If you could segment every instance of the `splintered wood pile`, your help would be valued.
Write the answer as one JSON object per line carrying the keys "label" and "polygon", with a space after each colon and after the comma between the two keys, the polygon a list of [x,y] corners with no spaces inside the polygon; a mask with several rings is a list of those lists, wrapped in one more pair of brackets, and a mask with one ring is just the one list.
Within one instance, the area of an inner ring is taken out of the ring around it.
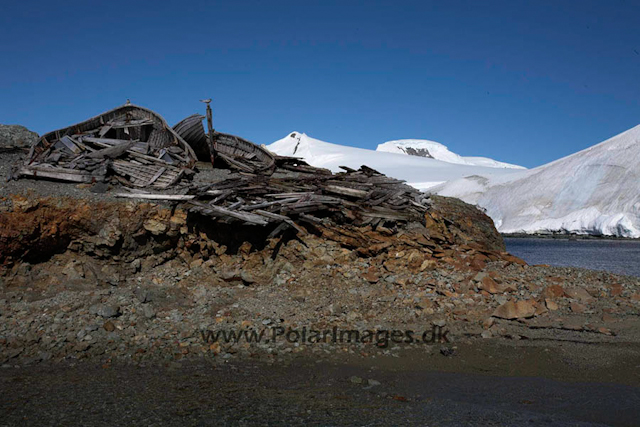
{"label": "splintered wood pile", "polygon": [[312,225],[337,225],[349,223],[359,226],[369,225],[373,227],[387,223],[405,223],[422,220],[429,203],[426,195],[396,179],[388,177],[364,165],[358,170],[342,167],[346,171],[334,175],[330,171],[313,167],[296,158],[275,156],[277,168],[275,176],[240,174],[226,180],[190,189],[189,194],[182,195],[138,194],[120,194],[121,197],[183,201],[189,211],[214,218],[219,221],[260,226],[277,225],[268,237],[273,237],[289,228],[305,233],[298,223],[302,222]]}
{"label": "splintered wood pile", "polygon": [[196,156],[192,149],[164,120],[161,116],[148,109],[127,103],[122,106],[77,124],[45,134],[32,148],[25,164],[18,172],[18,176],[54,179],[79,183],[104,182],[109,171],[114,172],[122,184],[134,187],[149,187],[165,189],[179,181],[186,169],[195,164]]}

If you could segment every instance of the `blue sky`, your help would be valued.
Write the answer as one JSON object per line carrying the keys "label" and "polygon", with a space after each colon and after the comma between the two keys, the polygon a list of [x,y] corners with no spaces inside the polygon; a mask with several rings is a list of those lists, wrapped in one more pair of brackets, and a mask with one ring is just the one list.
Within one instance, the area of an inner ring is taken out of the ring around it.
{"label": "blue sky", "polygon": [[209,1],[170,2],[0,1],[0,123],[20,123],[40,133],[72,124],[130,100],[160,112],[171,125],[193,112],[203,112],[200,98],[213,97],[215,127],[267,145],[295,130],[326,141],[368,148],[391,139],[421,138],[439,141],[461,155],[481,155],[533,167],[588,147],[640,123],[640,1],[349,1]]}

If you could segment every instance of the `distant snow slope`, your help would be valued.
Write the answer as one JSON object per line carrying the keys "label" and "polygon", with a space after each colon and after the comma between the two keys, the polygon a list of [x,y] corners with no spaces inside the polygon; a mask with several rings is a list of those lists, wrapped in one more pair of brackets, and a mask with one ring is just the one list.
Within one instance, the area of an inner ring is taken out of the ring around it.
{"label": "distant snow slope", "polygon": [[450,151],[447,146],[437,142],[427,140],[413,139],[405,139],[386,142],[377,146],[376,151],[410,155],[435,159],[450,163],[497,168],[504,168],[525,169],[524,167],[507,163],[497,161],[489,158],[481,157],[464,157]]}
{"label": "distant snow slope", "polygon": [[501,232],[569,232],[583,234],[597,234],[640,238],[640,125],[590,148],[537,168],[510,175],[494,176],[474,176],[446,183],[430,190],[441,195],[456,197],[468,202],[484,207]]}
{"label": "distant snow slope", "polygon": [[335,172],[341,171],[340,166],[346,166],[356,169],[365,164],[389,176],[404,180],[409,184],[419,189],[426,189],[445,182],[472,175],[496,176],[513,173],[515,169],[504,169],[452,162],[423,157],[357,148],[324,142],[310,137],[303,133],[293,132],[284,138],[266,146],[269,150],[279,155],[293,156],[300,157],[313,166],[327,168]]}

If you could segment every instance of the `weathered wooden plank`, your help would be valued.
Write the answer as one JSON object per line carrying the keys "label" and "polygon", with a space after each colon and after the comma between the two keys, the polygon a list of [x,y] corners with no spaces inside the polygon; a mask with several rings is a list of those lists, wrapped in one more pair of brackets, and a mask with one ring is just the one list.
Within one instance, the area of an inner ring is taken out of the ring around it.
{"label": "weathered wooden plank", "polygon": [[211,205],[215,205],[215,204],[220,202],[224,200],[234,193],[233,192],[232,190],[227,190],[223,192],[210,202]]}
{"label": "weathered wooden plank", "polygon": [[205,194],[209,195],[216,196],[223,194],[224,194],[225,190],[219,190],[215,189],[217,190],[209,190],[205,191]]}
{"label": "weathered wooden plank", "polygon": [[231,166],[235,167],[243,171],[252,173],[256,171],[256,168],[248,165],[244,163],[225,154],[218,152],[218,156],[221,158]]}
{"label": "weathered wooden plank", "polygon": [[39,172],[48,172],[55,171],[67,174],[84,175],[90,175],[85,171],[67,168],[50,166],[44,166],[37,164],[36,165],[32,165],[27,168]]}
{"label": "weathered wooden plank", "polygon": [[146,125],[150,125],[154,124],[154,121],[150,119],[135,119],[133,120],[112,120],[107,123],[109,125],[114,129],[134,127]]}
{"label": "weathered wooden plank", "polygon": [[338,167],[344,170],[348,173],[352,173],[356,172],[356,170],[352,168],[345,166],[340,166]]}
{"label": "weathered wooden plank", "polygon": [[135,142],[134,143],[129,150],[145,155],[149,152],[149,144],[145,142],[141,142],[137,140],[118,139],[106,138],[97,138],[86,136],[81,139],[101,147],[113,147],[124,144],[127,144],[131,142]]}
{"label": "weathered wooden plank", "polygon": [[270,202],[266,202],[252,205],[247,205],[242,207],[241,210],[245,211],[249,211],[257,209],[261,209],[277,204],[284,204],[297,201],[300,199],[296,197],[292,198],[286,199],[282,199]]}
{"label": "weathered wooden plank", "polygon": [[375,212],[363,212],[362,215],[366,217],[383,218],[383,219],[398,220],[404,221],[410,218],[408,216],[394,211],[377,211]]}
{"label": "weathered wooden plank", "polygon": [[241,220],[252,224],[261,225],[265,225],[269,223],[263,216],[257,215],[251,213],[245,212],[240,212],[223,208],[219,206],[207,205],[197,202],[191,202],[191,205],[196,208],[196,211],[207,214],[212,214],[215,216],[220,216],[224,217],[226,216]]}
{"label": "weathered wooden plank", "polygon": [[[45,168],[35,169],[31,167],[24,167],[19,170],[19,176],[26,176],[40,178],[56,179],[59,180],[80,183],[88,183],[92,182],[93,178],[91,174],[84,173],[80,174],[76,173],[71,173],[68,169],[58,170],[55,168]],[[72,172],[78,172],[77,170]],[[52,170],[45,170],[50,169]]]}
{"label": "weathered wooden plank", "polygon": [[283,206],[281,210],[282,213],[293,213],[298,214],[306,212],[315,212],[329,209],[329,207],[321,204],[312,204],[314,205],[298,206]]}
{"label": "weathered wooden plank", "polygon": [[332,193],[344,195],[352,197],[360,198],[364,198],[368,196],[368,191],[360,190],[341,186],[333,185],[327,185],[323,188],[327,191]]}
{"label": "weathered wooden plank", "polygon": [[76,154],[80,154],[82,150],[71,137],[65,135],[58,141],[61,143],[69,150],[73,153]]}
{"label": "weathered wooden plank", "polygon": [[301,220],[305,220],[309,222],[322,224],[326,221],[324,219],[318,218],[314,216],[302,213],[299,216]]}
{"label": "weathered wooden plank", "polygon": [[267,236],[267,240],[275,237],[280,234],[288,228],[291,226],[286,222],[282,222],[278,224],[278,226]]}
{"label": "weathered wooden plank", "polygon": [[242,206],[244,202],[245,201],[236,201],[227,207],[227,208],[232,210],[234,209],[238,209],[242,210]]}
{"label": "weathered wooden plank", "polygon": [[164,189],[168,188],[176,184],[182,177],[185,172],[183,169],[178,172],[174,170],[167,170],[163,176],[168,178],[169,182],[163,184],[159,182],[161,180],[152,185],[159,188]]}
{"label": "weathered wooden plank", "polygon": [[160,177],[166,170],[166,168],[165,167],[161,167],[151,179],[147,182],[147,186],[152,184],[157,181]]}
{"label": "weathered wooden plank", "polygon": [[197,196],[193,195],[174,195],[158,194],[154,194],[137,192],[135,193],[116,193],[114,197],[123,198],[133,198],[151,200],[160,200],[179,201],[183,201],[192,200]]}
{"label": "weathered wooden plank", "polygon": [[296,193],[292,192],[290,193],[285,193],[269,194],[265,195],[268,197],[281,198],[287,198],[297,196],[313,195],[316,193],[308,192],[300,192]]}
{"label": "weathered wooden plank", "polygon": [[258,209],[255,213],[263,216],[277,220],[283,221],[285,222],[302,234],[306,234],[306,231],[294,223],[289,217]]}
{"label": "weathered wooden plank", "polygon": [[133,146],[134,142],[129,142],[125,144],[122,144],[92,152],[87,154],[86,157],[90,158],[99,159],[104,159],[108,158],[113,159],[117,158],[121,156],[125,153]]}

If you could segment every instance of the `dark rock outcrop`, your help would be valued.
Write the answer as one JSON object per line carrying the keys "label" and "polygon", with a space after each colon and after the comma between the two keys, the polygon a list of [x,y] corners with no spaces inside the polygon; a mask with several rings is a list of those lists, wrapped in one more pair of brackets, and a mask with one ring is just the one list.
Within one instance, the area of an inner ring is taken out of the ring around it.
{"label": "dark rock outcrop", "polygon": [[31,131],[24,126],[16,125],[0,125],[0,151],[6,151],[20,149],[27,149],[38,140],[39,136],[37,133]]}

